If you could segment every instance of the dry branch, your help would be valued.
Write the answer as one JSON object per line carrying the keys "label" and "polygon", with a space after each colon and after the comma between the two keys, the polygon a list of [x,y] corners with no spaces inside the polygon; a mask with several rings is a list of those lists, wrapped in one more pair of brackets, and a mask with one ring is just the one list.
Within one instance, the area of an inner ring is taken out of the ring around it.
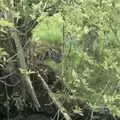
{"label": "dry branch", "polygon": [[[11,33],[11,37],[14,39],[17,51],[17,56],[19,61],[20,67],[21,69],[25,69],[26,71],[27,67],[25,61],[24,53],[23,49],[21,45],[19,36],[16,30],[12,30]],[[29,93],[34,103],[36,109],[39,110],[40,106],[39,102],[36,95],[35,91],[30,80],[30,78],[28,74],[23,74],[25,75],[22,74],[23,79],[22,80],[23,86],[25,86],[24,90],[25,89],[28,90]]]}
{"label": "dry branch", "polygon": [[44,79],[40,74],[41,73],[38,73],[38,77],[39,77],[42,83],[44,88],[48,91],[48,95],[49,95],[53,102],[58,108],[59,110],[63,115],[66,120],[72,120],[70,116],[68,115],[67,111],[56,98],[51,90],[47,84]]}

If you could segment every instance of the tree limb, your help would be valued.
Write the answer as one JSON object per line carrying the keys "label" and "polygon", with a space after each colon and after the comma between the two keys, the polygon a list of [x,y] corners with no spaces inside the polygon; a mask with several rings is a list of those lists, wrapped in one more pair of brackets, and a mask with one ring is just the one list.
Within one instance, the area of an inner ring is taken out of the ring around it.
{"label": "tree limb", "polygon": [[42,83],[44,88],[48,91],[48,95],[49,95],[53,102],[58,108],[59,110],[63,115],[66,120],[72,120],[70,116],[68,115],[67,111],[56,98],[51,90],[47,84],[44,79],[40,74],[41,73],[38,73],[38,77],[39,77]]}
{"label": "tree limb", "polygon": [[[27,69],[27,67],[25,61],[24,52],[20,42],[20,39],[16,30],[15,29],[11,31],[11,36],[14,40],[16,46],[18,59],[19,60],[20,68],[23,69]],[[35,91],[30,80],[30,79],[29,75],[25,74],[23,75],[22,73],[23,78],[22,81],[24,86],[25,86],[29,93],[34,103],[36,109],[39,110],[40,106],[39,102],[36,95]]]}

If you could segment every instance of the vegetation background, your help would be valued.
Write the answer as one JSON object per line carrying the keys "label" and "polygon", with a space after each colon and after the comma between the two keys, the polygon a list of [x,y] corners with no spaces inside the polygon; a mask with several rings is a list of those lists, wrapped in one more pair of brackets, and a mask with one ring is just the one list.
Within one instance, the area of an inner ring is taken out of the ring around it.
{"label": "vegetation background", "polygon": [[[49,48],[61,49],[61,53],[57,55],[57,49],[54,54],[52,53],[48,53],[49,59],[47,58],[44,62],[45,64],[50,66],[58,73],[64,84],[69,90],[69,92],[67,91],[55,93],[58,98],[63,98],[69,102],[69,100],[74,99],[79,102],[83,101],[89,105],[93,111],[103,111],[107,109],[115,116],[120,116],[120,49],[120,1],[118,0],[33,0],[1,0],[0,3],[0,68],[8,72],[8,73],[12,73],[16,69],[26,76],[31,74],[32,70],[28,70],[29,66],[30,65],[26,64],[32,62],[28,59],[32,59],[33,65],[37,63],[36,61],[40,61],[39,57]],[[74,114],[75,113],[82,115],[81,107],[78,103],[74,105],[72,110]],[[23,102],[19,95],[18,100],[15,98],[18,103],[16,103],[17,108],[20,109],[19,107]],[[26,58],[29,56],[27,52],[28,49],[33,50],[30,58]],[[0,84],[6,84],[2,79],[2,74],[0,74]],[[7,99],[3,104],[8,105]],[[56,62],[62,58],[61,62],[57,63]],[[19,65],[16,67],[15,65],[16,61]],[[33,63],[33,57],[36,60]],[[3,94],[2,89],[0,94]],[[17,53],[18,59],[16,56]]]}

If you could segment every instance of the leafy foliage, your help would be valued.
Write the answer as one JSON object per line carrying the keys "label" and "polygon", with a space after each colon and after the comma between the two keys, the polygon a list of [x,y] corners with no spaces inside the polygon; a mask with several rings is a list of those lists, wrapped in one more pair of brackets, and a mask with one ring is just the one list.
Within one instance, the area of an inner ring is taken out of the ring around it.
{"label": "leafy foliage", "polygon": [[[112,104],[117,95],[118,97],[119,95],[119,91],[117,86],[119,86],[119,71],[120,67],[119,60],[119,37],[118,37],[120,29],[120,25],[118,20],[120,15],[120,10],[118,6],[120,5],[120,2],[116,0],[117,1],[108,0],[104,1],[104,0],[100,1],[94,0],[86,0],[84,1],[80,0],[77,2],[73,2],[73,4],[69,4],[68,7],[64,6],[64,14],[63,12],[65,23],[65,38],[66,36],[64,51],[68,53],[65,58],[63,71],[64,75],[63,75],[67,85],[69,85],[74,95],[82,97],[86,100],[87,100],[90,105],[94,106],[98,106],[107,105],[111,111],[117,114],[118,115],[120,115],[119,110],[120,112],[119,105],[115,106]],[[105,95],[107,99],[111,98],[114,100],[111,102],[105,102],[104,95]]]}
{"label": "leafy foliage", "polygon": [[[63,44],[64,59],[61,64],[57,65],[52,63],[49,63],[51,66],[58,70],[62,77],[67,87],[70,88],[70,94],[75,97],[80,97],[90,105],[94,109],[98,107],[106,106],[116,115],[120,116],[120,106],[119,102],[120,98],[120,36],[120,1],[118,0],[65,0],[46,0],[34,0],[36,1],[28,0],[24,1],[12,0],[2,0],[0,6],[1,11],[3,19],[0,22],[0,27],[10,27],[15,24],[18,29],[22,26],[28,27],[25,23],[32,20],[37,20],[37,24],[35,28],[31,30],[32,32],[32,41],[36,43],[34,47],[38,48],[37,51],[41,50],[41,45],[55,46],[55,47],[59,46],[62,41]],[[0,60],[8,55],[3,49],[0,49]],[[15,20],[14,23],[10,23],[7,19],[11,20],[11,13]],[[79,113],[80,109],[79,106],[75,106],[75,112]],[[29,74],[30,71],[22,70],[23,73]],[[23,20],[22,25],[18,24],[21,19]],[[9,16],[5,15],[9,12]],[[5,29],[1,29],[2,32]],[[57,14],[53,14],[57,12]]]}
{"label": "leafy foliage", "polygon": [[[34,28],[32,34],[33,32],[32,41],[39,41],[44,43],[44,40],[47,44],[47,42],[52,45],[53,44],[55,45],[60,44],[61,40],[62,42],[62,18],[60,14],[55,14],[54,16],[50,17],[48,17],[44,18],[42,22],[41,22]],[[39,17],[38,19],[40,19]]]}
{"label": "leafy foliage", "polygon": [[13,24],[8,22],[9,21],[1,20],[0,21],[0,26],[5,27],[3,26],[12,27],[15,26]]}

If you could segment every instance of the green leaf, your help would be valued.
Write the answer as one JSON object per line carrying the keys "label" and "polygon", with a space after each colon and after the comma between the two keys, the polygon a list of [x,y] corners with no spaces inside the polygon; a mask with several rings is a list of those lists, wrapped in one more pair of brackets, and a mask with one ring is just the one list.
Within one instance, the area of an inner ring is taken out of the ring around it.
{"label": "green leaf", "polygon": [[14,27],[14,24],[9,22],[6,20],[0,20],[0,26],[5,27]]}
{"label": "green leaf", "polygon": [[[62,17],[59,15],[55,15],[52,17],[48,17],[46,18],[35,27],[32,32],[32,41],[46,41],[50,44],[54,44],[52,43],[56,44],[61,43],[62,37],[62,23],[63,25],[62,21]],[[42,19],[44,18],[40,18],[38,19]]]}
{"label": "green leaf", "polygon": [[75,106],[75,109],[74,107],[73,112],[82,116],[83,116],[83,113],[81,108],[77,106]]}

